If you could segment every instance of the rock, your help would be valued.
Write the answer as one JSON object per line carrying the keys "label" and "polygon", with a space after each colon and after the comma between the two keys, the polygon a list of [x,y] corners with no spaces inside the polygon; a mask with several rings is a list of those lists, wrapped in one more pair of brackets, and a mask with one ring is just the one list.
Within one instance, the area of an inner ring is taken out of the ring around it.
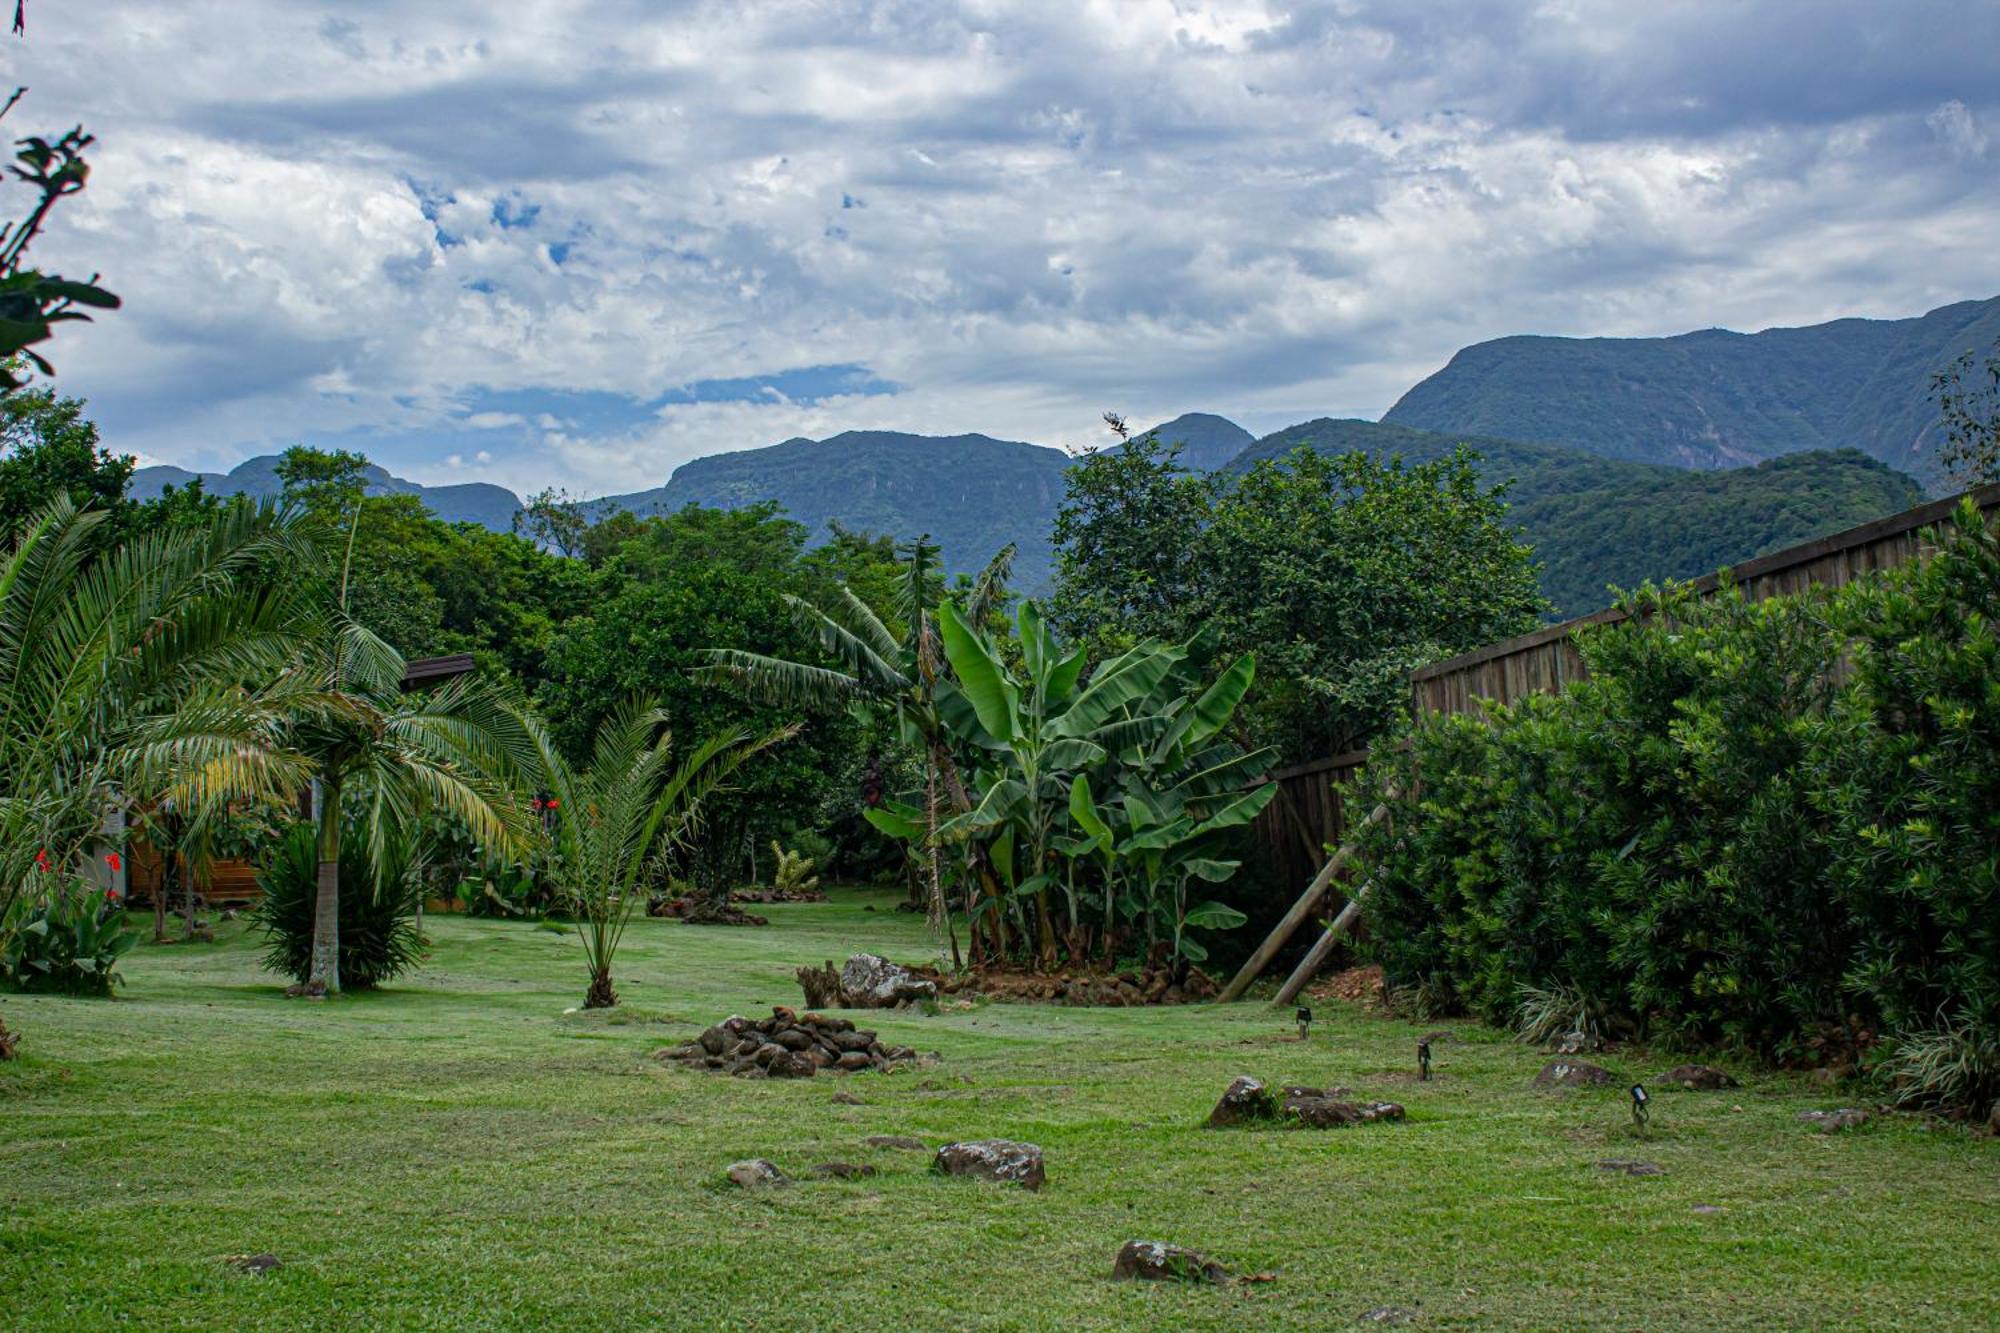
{"label": "rock", "polygon": [[730,1035],[718,1024],[704,1031],[698,1039],[697,1043],[709,1056],[719,1056],[723,1054],[726,1047],[731,1045]]}
{"label": "rock", "polygon": [[875,1176],[879,1171],[872,1165],[841,1162],[830,1162],[816,1165],[811,1168],[813,1174],[822,1178],[857,1179]]}
{"label": "rock", "polygon": [[848,1071],[864,1070],[872,1067],[873,1061],[867,1052],[850,1050],[840,1055],[833,1063],[836,1068]]}
{"label": "rock", "polygon": [[1390,1306],[1380,1306],[1367,1311],[1360,1316],[1357,1322],[1393,1325],[1402,1325],[1414,1322],[1417,1317],[1415,1312],[1404,1307]]}
{"label": "rock", "polygon": [[1115,1259],[1112,1274],[1114,1280],[1182,1281],[1221,1284],[1230,1281],[1229,1269],[1195,1250],[1156,1241],[1132,1240],[1125,1243]]}
{"label": "rock", "polygon": [[1603,1051],[1605,1045],[1601,1039],[1579,1031],[1573,1031],[1556,1038],[1552,1048],[1557,1055],[1572,1055],[1587,1052]]}
{"label": "rock", "polygon": [[1334,1100],[1346,1100],[1351,1098],[1351,1089],[1338,1085],[1325,1088],[1317,1088],[1301,1085],[1285,1085],[1281,1090],[1282,1098],[1304,1097],[1318,1097]]}
{"label": "rock", "polygon": [[225,1262],[239,1270],[259,1277],[284,1266],[282,1261],[272,1253],[260,1253],[252,1255],[238,1255],[228,1257]]}
{"label": "rock", "polygon": [[1726,1212],[1723,1207],[1710,1204],[1698,1204],[1691,1208],[1692,1212],[1702,1215],[1714,1215]]}
{"label": "rock", "polygon": [[[903,1061],[918,1060],[918,1054],[913,1047],[905,1046],[897,1046],[884,1049],[881,1053],[885,1059],[892,1061]],[[932,1065],[940,1062],[942,1058],[938,1052],[932,1052],[925,1057]]]}
{"label": "rock", "polygon": [[789,1183],[788,1178],[772,1163],[764,1159],[746,1159],[731,1164],[724,1174],[729,1181],[744,1189],[781,1186]]}
{"label": "rock", "polygon": [[1664,1081],[1679,1085],[1688,1090],[1716,1090],[1739,1087],[1738,1082],[1725,1071],[1701,1064],[1690,1064],[1677,1067],[1664,1076]]}
{"label": "rock", "polygon": [[755,1064],[761,1067],[770,1065],[774,1059],[785,1053],[784,1048],[773,1043],[760,1043],[752,1055],[752,1059]]}
{"label": "rock", "polygon": [[1406,1110],[1399,1104],[1384,1102],[1358,1103],[1338,1100],[1321,1095],[1287,1096],[1281,1108],[1287,1118],[1309,1127],[1318,1128],[1345,1127],[1380,1120],[1402,1120]]}
{"label": "rock", "polygon": [[842,1053],[855,1052],[867,1052],[876,1042],[876,1034],[872,1032],[851,1030],[835,1034],[833,1043]]}
{"label": "rock", "polygon": [[1042,1149],[1035,1145],[1002,1139],[946,1144],[938,1150],[933,1162],[933,1170],[947,1175],[964,1176],[1018,1185],[1030,1191],[1038,1191],[1045,1179]]}
{"label": "rock", "polygon": [[861,1140],[865,1146],[880,1149],[927,1151],[927,1146],[923,1140],[914,1137],[901,1135],[870,1135]]}
{"label": "rock", "polygon": [[1812,1125],[1820,1133],[1833,1133],[1859,1127],[1867,1122],[1870,1117],[1866,1111],[1854,1108],[1840,1108],[1832,1111],[1813,1110],[1802,1112],[1796,1117],[1799,1122]]}
{"label": "rock", "polygon": [[841,1091],[835,1093],[830,1100],[832,1104],[840,1105],[857,1106],[865,1104],[861,1098],[849,1092]]}
{"label": "rock", "polygon": [[769,1076],[773,1078],[812,1078],[817,1073],[819,1066],[810,1055],[802,1052],[781,1050],[766,1066]]}
{"label": "rock", "polygon": [[1235,1078],[1226,1089],[1211,1112],[1207,1122],[1210,1127],[1224,1127],[1274,1118],[1276,1107],[1275,1098],[1259,1080],[1247,1075]]}
{"label": "rock", "polygon": [[1547,1063],[1535,1077],[1534,1085],[1538,1087],[1608,1086],[1616,1081],[1610,1072],[1596,1065],[1570,1060],[1558,1060]]}
{"label": "rock", "polygon": [[1665,1169],[1651,1162],[1614,1159],[1597,1161],[1596,1166],[1600,1170],[1625,1174],[1634,1177],[1665,1175]]}
{"label": "rock", "polygon": [[908,970],[880,956],[866,953],[850,957],[840,971],[840,990],[849,1007],[882,1008],[938,997],[937,983],[916,976]]}
{"label": "rock", "polygon": [[814,1045],[813,1038],[803,1030],[794,1027],[776,1031],[771,1034],[773,1041],[789,1050],[797,1052],[806,1050]]}

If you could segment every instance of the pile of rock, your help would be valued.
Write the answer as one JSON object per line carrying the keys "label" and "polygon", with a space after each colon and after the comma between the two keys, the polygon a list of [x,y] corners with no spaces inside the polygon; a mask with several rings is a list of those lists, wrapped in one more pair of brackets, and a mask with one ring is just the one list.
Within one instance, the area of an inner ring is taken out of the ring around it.
{"label": "pile of rock", "polygon": [[1234,1079],[1211,1112],[1207,1122],[1210,1127],[1225,1127],[1263,1122],[1314,1128],[1345,1127],[1378,1121],[1398,1121],[1405,1118],[1405,1107],[1393,1102],[1350,1100],[1351,1092],[1343,1087],[1317,1088],[1287,1085],[1276,1095],[1258,1080],[1246,1075]]}
{"label": "pile of rock", "polygon": [[772,1017],[755,1021],[732,1015],[689,1042],[657,1052],[657,1058],[717,1072],[752,1078],[808,1078],[822,1072],[854,1072],[917,1063],[917,1052],[908,1046],[884,1047],[873,1031],[858,1030],[850,1020],[810,1013],[800,1014],[781,1006],[773,1009]]}
{"label": "pile of rock", "polygon": [[829,959],[822,968],[802,967],[795,973],[810,1008],[880,1008],[903,1007],[938,998],[938,984],[878,955],[864,953],[852,956],[837,971]]}

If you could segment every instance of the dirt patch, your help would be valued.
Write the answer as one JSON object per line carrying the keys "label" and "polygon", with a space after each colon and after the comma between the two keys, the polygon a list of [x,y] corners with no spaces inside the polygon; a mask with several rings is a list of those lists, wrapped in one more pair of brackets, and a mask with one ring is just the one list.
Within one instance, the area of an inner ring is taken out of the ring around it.
{"label": "dirt patch", "polygon": [[1347,969],[1308,987],[1306,994],[1314,1000],[1339,1000],[1358,1004],[1367,1009],[1383,1008],[1385,1004],[1385,986],[1382,967],[1373,965]]}
{"label": "dirt patch", "polygon": [[682,920],[688,924],[744,926],[764,926],[769,923],[766,917],[745,912],[730,904],[718,905],[705,898],[682,897],[657,899],[648,904],[649,916]]}

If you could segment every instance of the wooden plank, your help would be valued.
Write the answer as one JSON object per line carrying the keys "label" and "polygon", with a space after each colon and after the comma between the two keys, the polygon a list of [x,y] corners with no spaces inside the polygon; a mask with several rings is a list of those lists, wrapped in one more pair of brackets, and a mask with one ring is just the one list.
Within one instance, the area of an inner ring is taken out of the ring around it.
{"label": "wooden plank", "polygon": [[[1351,840],[1342,844],[1326,862],[1299,898],[1218,997],[1218,1003],[1228,1003],[1238,999],[1317,906],[1334,877],[1353,855],[1354,846]],[[1363,827],[1372,826],[1388,815],[1387,804],[1378,804],[1365,820]]]}

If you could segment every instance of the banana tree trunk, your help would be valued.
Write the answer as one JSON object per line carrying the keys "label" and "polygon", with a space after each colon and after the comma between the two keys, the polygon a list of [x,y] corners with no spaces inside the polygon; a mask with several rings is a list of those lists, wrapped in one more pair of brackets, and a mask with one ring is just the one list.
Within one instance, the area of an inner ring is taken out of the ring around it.
{"label": "banana tree trunk", "polygon": [[311,966],[306,988],[308,994],[336,994],[340,991],[338,916],[339,903],[340,817],[340,776],[330,771],[321,776],[319,846]]}

